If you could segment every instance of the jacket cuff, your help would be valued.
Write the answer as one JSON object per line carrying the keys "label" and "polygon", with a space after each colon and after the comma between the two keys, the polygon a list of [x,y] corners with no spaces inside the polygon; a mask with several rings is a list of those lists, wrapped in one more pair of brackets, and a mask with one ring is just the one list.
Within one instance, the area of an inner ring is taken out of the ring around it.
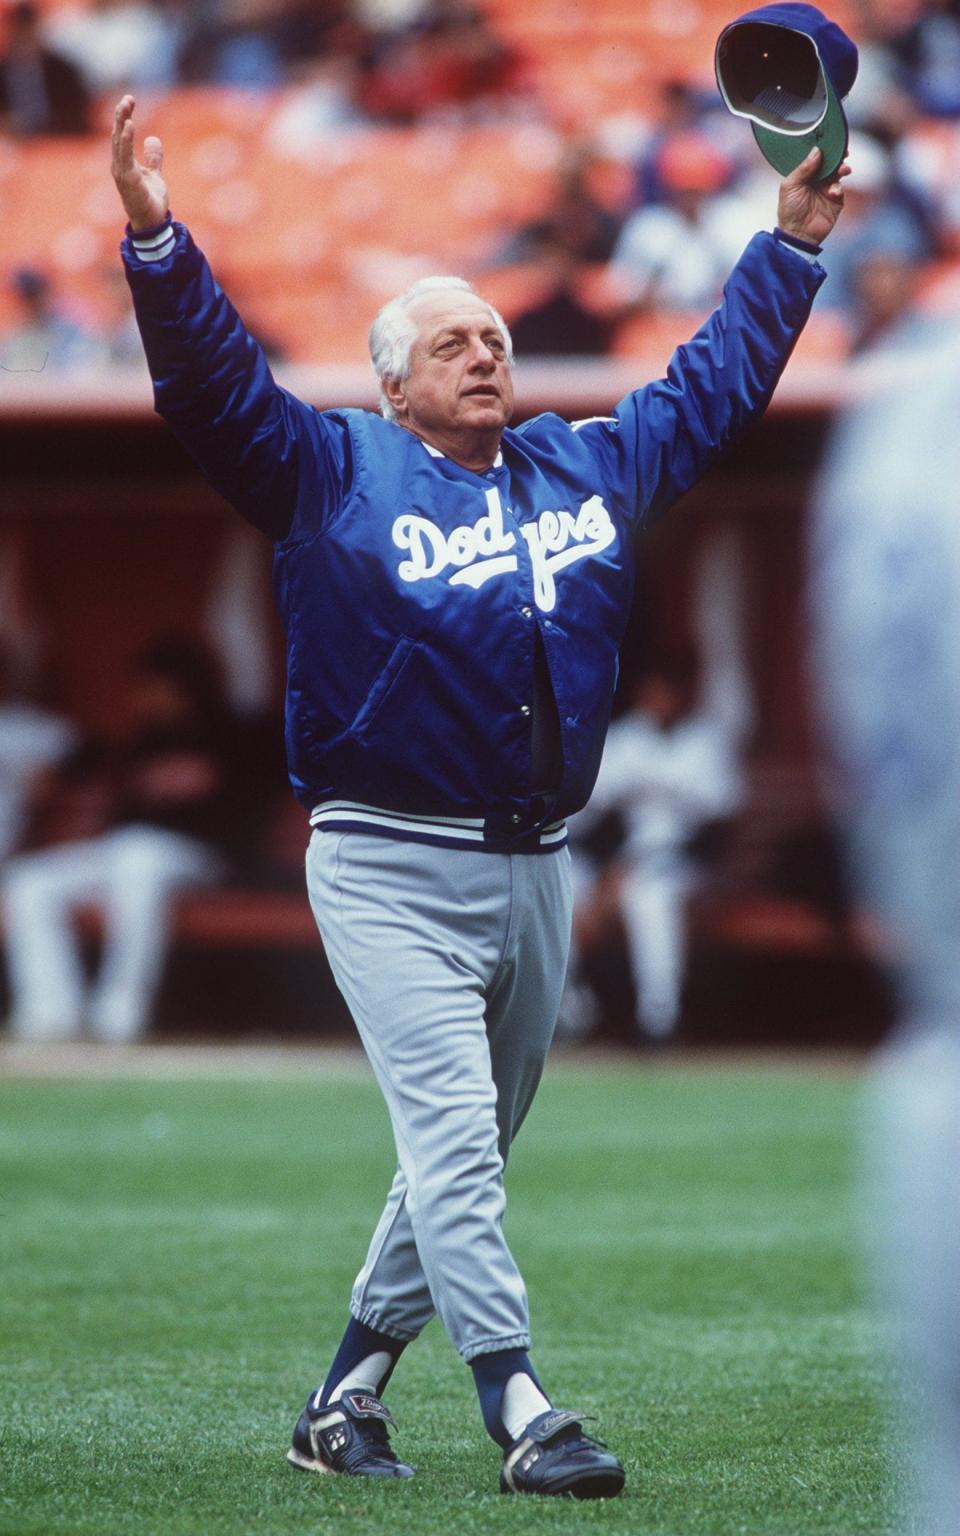
{"label": "jacket cuff", "polygon": [[822,252],[822,245],[807,241],[797,236],[787,233],[779,226],[775,226],[773,233],[775,239],[780,243],[792,249],[810,261],[814,261]]}
{"label": "jacket cuff", "polygon": [[172,223],[172,216],[168,213],[164,221],[160,224],[149,229],[133,231],[128,223],[126,227],[126,234],[135,255],[143,262],[156,262],[162,260],[173,251],[176,239]]}

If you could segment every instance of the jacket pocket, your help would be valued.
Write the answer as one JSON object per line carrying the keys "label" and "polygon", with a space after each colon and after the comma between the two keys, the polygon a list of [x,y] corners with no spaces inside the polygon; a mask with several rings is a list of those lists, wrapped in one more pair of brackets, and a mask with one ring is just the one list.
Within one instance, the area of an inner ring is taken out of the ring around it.
{"label": "jacket pocket", "polygon": [[375,678],[364,701],[344,735],[349,738],[362,739],[376,720],[412,655],[419,643],[407,637],[401,637],[394,646],[384,665]]}

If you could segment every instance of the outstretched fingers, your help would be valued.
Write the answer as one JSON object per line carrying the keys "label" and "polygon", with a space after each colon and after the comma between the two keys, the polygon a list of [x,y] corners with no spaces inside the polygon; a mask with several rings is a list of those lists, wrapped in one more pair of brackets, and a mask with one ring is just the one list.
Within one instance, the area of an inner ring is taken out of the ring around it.
{"label": "outstretched fingers", "polygon": [[146,137],[144,141],[144,164],[148,170],[161,172],[163,163],[163,148],[161,140],[155,136],[151,135]]}
{"label": "outstretched fingers", "polygon": [[113,168],[115,176],[127,174],[132,170],[135,162],[134,151],[134,131],[133,116],[135,101],[132,95],[126,94],[115,107],[112,136]]}
{"label": "outstretched fingers", "polygon": [[118,140],[127,127],[132,131],[132,120],[135,107],[135,98],[129,93],[124,95],[116,105],[114,113],[113,134],[114,141]]}

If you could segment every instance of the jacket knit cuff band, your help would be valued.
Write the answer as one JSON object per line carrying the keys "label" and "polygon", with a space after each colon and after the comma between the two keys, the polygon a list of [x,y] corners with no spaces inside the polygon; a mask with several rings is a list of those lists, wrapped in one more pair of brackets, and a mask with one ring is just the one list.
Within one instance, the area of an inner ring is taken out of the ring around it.
{"label": "jacket knit cuff band", "polygon": [[773,231],[774,237],[777,241],[812,259],[818,257],[823,249],[822,245],[807,241],[797,236],[785,232],[780,226],[776,226]]}
{"label": "jacket knit cuff band", "polygon": [[162,260],[171,253],[174,248],[176,236],[169,213],[163,223],[152,228],[134,232],[128,224],[127,231],[133,249],[138,258],[145,262],[154,262]]}

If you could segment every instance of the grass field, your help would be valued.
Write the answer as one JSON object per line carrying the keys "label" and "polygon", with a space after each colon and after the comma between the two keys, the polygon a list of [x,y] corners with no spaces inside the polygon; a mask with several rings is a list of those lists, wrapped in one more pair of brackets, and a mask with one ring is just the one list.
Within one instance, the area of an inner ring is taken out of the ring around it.
{"label": "grass field", "polygon": [[485,1532],[605,1532],[621,1536],[880,1536],[894,1532],[879,1331],[864,1301],[855,1234],[854,1176],[857,1075],[825,1068],[561,1062],[551,1070],[510,1165],[508,1232],[531,1289],[536,1361],[556,1401],[598,1414],[597,1430],[626,1460],[629,1485],[620,1500],[602,1504],[506,1499],[497,1494],[498,1453],[482,1432],[471,1380],[435,1322],[404,1358],[387,1395],[402,1428],[396,1447],[419,1468],[411,1485],[299,1476],[283,1460],[294,1418],[324,1369],[344,1323],[346,1296],[391,1174],[391,1149],[378,1095],[363,1071],[317,1065],[294,1077],[11,1081],[1,1084],[3,1364],[0,1531],[24,1536],[280,1535],[335,1531],[341,1536],[449,1536]]}

